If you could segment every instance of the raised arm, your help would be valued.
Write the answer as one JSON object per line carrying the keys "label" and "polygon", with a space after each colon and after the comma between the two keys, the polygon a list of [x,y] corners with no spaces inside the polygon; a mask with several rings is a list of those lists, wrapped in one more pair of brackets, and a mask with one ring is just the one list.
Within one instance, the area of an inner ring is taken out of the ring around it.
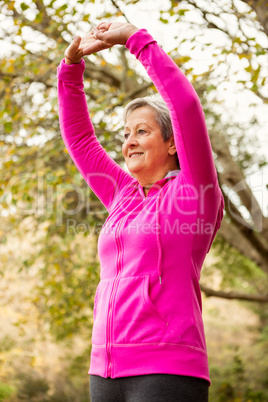
{"label": "raised arm", "polygon": [[185,176],[188,183],[191,183],[198,188],[202,185],[214,185],[217,179],[216,170],[214,164],[211,146],[206,127],[204,115],[200,101],[192,85],[172,60],[162,49],[151,36],[147,31],[142,29],[131,36],[125,45],[136,57],[143,65],[168,107],[170,112],[173,128],[176,147],[182,172]]}
{"label": "raised arm", "polygon": [[[175,142],[182,172],[185,175],[187,182],[199,187],[201,185],[214,185],[217,179],[216,170],[214,164],[211,146],[206,127],[204,115],[200,101],[192,85],[169,56],[165,53],[148,32],[144,29],[139,30],[129,24],[117,23],[110,24],[102,23],[95,30],[95,37],[108,47],[109,45],[118,43],[125,44],[132,54],[142,63],[157,89],[168,106],[172,120]],[[126,32],[129,32],[132,28],[132,33],[125,42]]]}
{"label": "raised arm", "polygon": [[[115,196],[120,188],[131,183],[134,179],[112,160],[100,144],[95,135],[93,126],[90,119],[83,84],[83,74],[85,67],[85,63],[81,59],[83,52],[78,49],[81,38],[77,37],[71,45],[77,48],[77,52],[70,53],[70,46],[65,54],[65,60],[63,60],[58,68],[58,92],[59,114],[60,126],[63,139],[70,155],[83,177],[108,210],[113,202]],[[96,47],[96,40],[92,40],[92,45]],[[74,58],[68,59],[68,54],[70,58],[73,53],[75,54]]]}
{"label": "raised arm", "polygon": [[[201,103],[192,85],[168,55],[162,49],[145,29],[135,29],[129,37],[125,44],[130,51],[143,65],[168,107],[172,121],[175,142],[182,174],[178,175],[176,179],[188,185],[192,185],[200,197],[200,207],[199,214],[206,214],[206,220],[212,224],[214,229],[209,246],[203,249],[207,252],[218,229],[223,215],[223,198],[217,180],[217,175],[213,159],[212,151]],[[120,31],[124,31],[123,23],[117,27],[112,24],[102,24],[99,31],[96,27],[95,37],[107,45],[119,43]],[[203,248],[201,241],[198,248]],[[201,240],[198,236],[196,241]]]}

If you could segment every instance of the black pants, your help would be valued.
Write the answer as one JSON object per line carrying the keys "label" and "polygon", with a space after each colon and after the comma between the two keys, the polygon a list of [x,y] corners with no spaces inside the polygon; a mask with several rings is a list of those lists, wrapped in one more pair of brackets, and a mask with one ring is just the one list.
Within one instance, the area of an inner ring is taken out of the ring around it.
{"label": "black pants", "polygon": [[155,374],[151,375],[143,375],[139,376],[115,378],[116,379],[104,378],[94,375],[90,375],[90,390],[91,402],[208,402],[208,391],[209,383],[205,380],[199,378],[184,376],[164,374]]}

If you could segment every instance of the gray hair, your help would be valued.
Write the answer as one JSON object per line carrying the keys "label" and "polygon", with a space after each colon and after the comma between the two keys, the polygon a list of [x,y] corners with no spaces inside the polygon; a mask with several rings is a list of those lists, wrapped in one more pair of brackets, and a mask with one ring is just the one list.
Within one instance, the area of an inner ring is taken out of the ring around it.
{"label": "gray hair", "polygon": [[170,116],[169,111],[166,104],[162,98],[158,93],[153,95],[141,98],[137,98],[128,103],[125,108],[123,114],[124,123],[126,124],[126,121],[129,115],[135,110],[141,107],[147,106],[151,108],[155,111],[155,118],[160,127],[163,138],[165,142],[170,139],[173,135],[173,130]]}

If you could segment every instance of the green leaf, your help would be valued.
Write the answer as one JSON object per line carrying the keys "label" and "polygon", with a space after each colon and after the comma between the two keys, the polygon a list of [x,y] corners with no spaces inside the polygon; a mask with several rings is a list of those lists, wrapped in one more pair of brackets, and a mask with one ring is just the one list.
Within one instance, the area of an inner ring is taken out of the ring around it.
{"label": "green leaf", "polygon": [[184,16],[187,11],[188,13],[189,9],[180,9],[178,12],[178,13],[180,16]]}
{"label": "green leaf", "polygon": [[12,129],[12,122],[5,122],[4,125],[4,129],[6,133],[11,133]]}
{"label": "green leaf", "polygon": [[162,23],[167,24],[168,24],[169,21],[166,19],[162,17],[159,18],[159,19]]}
{"label": "green leaf", "polygon": [[25,3],[21,3],[21,5],[20,6],[23,11],[27,10],[29,7],[30,6]]}
{"label": "green leaf", "polygon": [[209,85],[206,89],[207,93],[211,92],[211,91],[216,89],[218,88],[214,85],[213,84]]}

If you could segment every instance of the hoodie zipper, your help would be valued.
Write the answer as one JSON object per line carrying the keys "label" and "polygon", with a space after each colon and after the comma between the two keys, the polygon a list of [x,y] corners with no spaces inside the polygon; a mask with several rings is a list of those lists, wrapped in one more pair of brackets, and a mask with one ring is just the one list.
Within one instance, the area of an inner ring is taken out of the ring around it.
{"label": "hoodie zipper", "polygon": [[127,214],[119,223],[116,229],[115,236],[116,243],[118,252],[117,257],[117,274],[114,281],[109,302],[108,312],[107,319],[107,359],[108,361],[107,376],[111,378],[112,368],[111,350],[112,332],[112,317],[113,307],[115,296],[119,281],[122,269],[122,261],[123,249],[120,234],[121,229],[127,218]]}

